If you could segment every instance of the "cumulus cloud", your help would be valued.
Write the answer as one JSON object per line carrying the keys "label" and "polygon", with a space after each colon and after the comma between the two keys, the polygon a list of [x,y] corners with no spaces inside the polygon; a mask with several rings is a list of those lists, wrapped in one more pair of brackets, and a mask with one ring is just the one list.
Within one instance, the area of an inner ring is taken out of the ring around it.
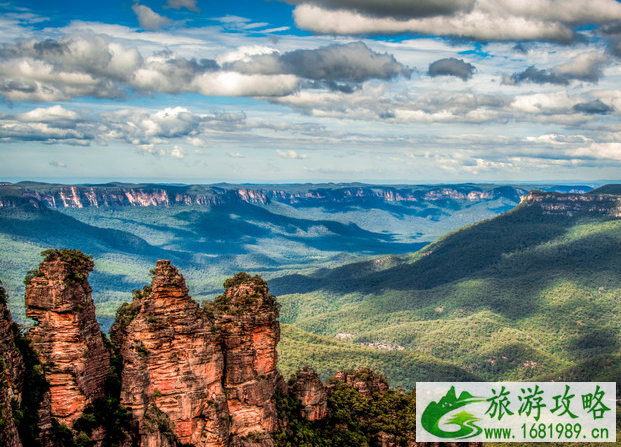
{"label": "cumulus cloud", "polygon": [[560,75],[572,79],[592,82],[596,82],[601,78],[604,67],[609,63],[608,59],[602,54],[590,52],[592,53],[584,53],[575,57],[573,60],[565,64],[560,65],[554,68],[554,71]]}
{"label": "cumulus cloud", "polygon": [[[479,0],[475,2],[464,1],[422,2],[367,0],[361,2],[352,0],[287,0],[297,5],[294,11],[294,17],[298,27],[317,33],[328,34],[341,34],[414,33],[471,38],[481,40],[544,40],[568,42],[574,39],[574,30],[580,25],[605,24],[621,19],[621,4],[613,0],[596,0],[586,3],[582,0],[532,0],[528,2],[517,2],[510,0]],[[434,12],[432,2],[437,7]],[[425,11],[424,7],[432,7]]]}
{"label": "cumulus cloud", "polygon": [[198,9],[196,0],[169,0],[164,7],[166,8],[179,9],[185,8],[191,11],[199,12],[199,7]]}
{"label": "cumulus cloud", "polygon": [[38,141],[51,144],[60,142],[73,145],[88,145],[97,138],[97,129],[95,124],[85,120],[77,113],[58,105],[47,108],[37,108],[28,112],[12,115],[0,115],[0,141]]}
{"label": "cumulus cloud", "polygon": [[268,75],[287,74],[313,81],[319,82],[319,86],[347,92],[353,91],[352,87],[341,83],[357,84],[370,79],[380,79],[389,80],[399,75],[410,76],[411,71],[399,62],[391,55],[377,53],[371,50],[362,42],[356,42],[343,45],[335,44],[312,50],[297,50],[282,54],[275,53],[261,54],[234,62],[230,66],[235,70],[243,73]]}
{"label": "cumulus cloud", "polygon": [[90,96],[102,98],[117,98],[125,95],[124,84],[131,82],[135,71],[143,62],[140,53],[134,48],[127,49],[117,43],[109,42],[105,37],[89,32],[84,32],[78,35],[65,36],[57,40],[48,39],[43,41],[30,40],[21,41],[16,44],[4,44],[0,49],[0,92],[8,100],[54,101],[65,100],[79,96]]}
{"label": "cumulus cloud", "polygon": [[239,114],[214,113],[210,114],[196,114],[183,107],[174,107],[156,111],[137,109],[127,109],[101,114],[102,121],[106,123],[108,130],[103,137],[110,139],[119,139],[136,145],[164,143],[172,139],[197,137],[208,129],[216,128],[232,130],[237,129],[245,125],[245,115]]}
{"label": "cumulus cloud", "polygon": [[232,158],[245,158],[244,155],[238,152],[230,152],[226,154]]}
{"label": "cumulus cloud", "polygon": [[431,63],[428,70],[429,75],[433,77],[438,76],[453,76],[458,77],[465,81],[470,78],[471,78],[476,69],[475,66],[460,59],[452,58],[444,58]]}
{"label": "cumulus cloud", "polygon": [[171,20],[155,12],[150,8],[144,5],[134,4],[132,8],[138,19],[140,27],[144,29],[155,31],[160,29],[171,24],[172,22]]}
{"label": "cumulus cloud", "polygon": [[286,159],[296,160],[309,158],[308,157],[308,156],[304,154],[298,154],[296,151],[292,150],[288,150],[284,151],[282,150],[278,150],[276,151],[279,157]]}
{"label": "cumulus cloud", "polygon": [[285,0],[287,3],[296,5],[305,4],[315,5],[330,10],[349,10],[375,17],[394,17],[402,20],[419,17],[425,17],[437,15],[450,15],[457,12],[470,11],[475,4],[475,0],[421,0],[414,2],[410,0],[300,0]]}
{"label": "cumulus cloud", "polygon": [[597,99],[596,100],[588,102],[579,103],[574,105],[572,109],[578,112],[588,114],[608,114],[614,111],[614,108],[604,103],[601,100]]}
{"label": "cumulus cloud", "polygon": [[604,143],[600,142],[592,142],[590,145],[576,149],[571,152],[573,156],[578,157],[619,161],[621,161],[621,143],[615,142],[608,142]]}
{"label": "cumulus cloud", "polygon": [[[327,118],[368,121],[383,121],[393,123],[432,123],[437,124],[448,123],[484,124],[513,122],[568,125],[583,125],[596,117],[596,113],[585,114],[586,106],[573,107],[588,102],[583,95],[570,95],[565,91],[535,93],[531,94],[499,93],[485,93],[470,91],[454,91],[432,90],[408,93],[402,91],[392,95],[386,87],[375,87],[366,82],[361,89],[349,95],[337,92],[302,91],[296,94],[272,99],[272,101],[289,106],[297,112],[318,118]],[[589,104],[589,110],[593,113],[598,104]],[[601,93],[602,98],[608,98],[612,93]],[[604,103],[609,103],[609,99],[602,99]],[[594,93],[592,101],[598,98]]]}
{"label": "cumulus cloud", "polygon": [[175,145],[173,149],[170,154],[171,157],[179,159],[183,159],[185,157],[185,153],[183,149],[179,146]]}
{"label": "cumulus cloud", "polygon": [[204,140],[214,135],[248,130],[249,126],[244,113],[234,113],[214,112],[197,114],[183,107],[174,107],[158,110],[126,109],[104,112],[97,115],[85,114],[57,105],[45,108],[36,108],[25,113],[0,115],[0,141],[39,141],[47,143],[61,143],[79,145],[88,145],[94,141],[105,144],[115,141],[127,143],[151,152],[164,155],[168,153],[154,147],[159,144],[176,144],[168,155],[181,159],[186,155],[181,143],[204,147],[208,146]]}
{"label": "cumulus cloud", "polygon": [[593,52],[580,54],[567,63],[559,65],[550,69],[538,69],[534,66],[528,67],[525,71],[512,74],[511,76],[505,76],[504,81],[507,84],[518,84],[524,82],[530,82],[540,84],[548,84],[566,85],[573,80],[579,80],[589,82],[596,82],[602,77],[604,68],[609,64],[609,60],[602,54]]}
{"label": "cumulus cloud", "polygon": [[376,53],[360,42],[343,45],[332,45],[312,50],[298,50],[281,54],[267,47],[243,47],[213,59],[191,59],[180,57],[168,50],[156,52],[145,58],[134,48],[126,48],[103,35],[82,31],[57,39],[21,41],[15,44],[5,44],[0,47],[0,92],[6,100],[19,101],[27,100],[51,102],[86,96],[101,98],[122,98],[133,93],[198,93],[211,96],[281,96],[290,94],[301,88],[322,87],[351,93],[360,83],[370,79],[390,80],[399,75],[409,76],[411,71],[389,54]]}
{"label": "cumulus cloud", "polygon": [[67,168],[67,166],[65,163],[53,160],[49,162],[49,165],[54,167],[61,168]]}
{"label": "cumulus cloud", "polygon": [[525,82],[530,82],[538,84],[547,84],[545,83],[560,85],[565,85],[569,84],[569,80],[565,77],[545,69],[538,69],[534,66],[531,66],[522,72],[515,73],[502,79],[505,84],[513,85]]}

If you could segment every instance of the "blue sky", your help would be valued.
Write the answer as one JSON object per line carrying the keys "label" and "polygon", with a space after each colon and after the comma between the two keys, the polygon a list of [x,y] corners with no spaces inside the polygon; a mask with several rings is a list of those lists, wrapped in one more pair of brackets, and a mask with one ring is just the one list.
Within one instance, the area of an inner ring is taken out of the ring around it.
{"label": "blue sky", "polygon": [[533,0],[526,2],[503,0],[245,0],[229,2],[206,0],[126,0],[92,4],[82,1],[34,1],[0,2],[0,180],[91,181],[159,181],[192,183],[237,182],[347,182],[407,183],[595,181],[621,179],[621,3],[614,0]]}

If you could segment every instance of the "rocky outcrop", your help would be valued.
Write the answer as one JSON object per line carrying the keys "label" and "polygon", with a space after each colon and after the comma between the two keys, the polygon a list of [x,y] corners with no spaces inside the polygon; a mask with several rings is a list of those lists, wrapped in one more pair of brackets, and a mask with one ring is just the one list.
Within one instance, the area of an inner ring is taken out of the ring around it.
{"label": "rocky outcrop", "polygon": [[374,394],[378,393],[381,394],[389,390],[389,387],[386,378],[381,375],[376,373],[369,368],[361,368],[351,371],[337,371],[333,380],[344,383],[356,389],[361,394],[368,399],[372,399]]}
{"label": "rocky outcrop", "polygon": [[59,423],[70,427],[75,420],[81,416],[85,407],[104,395],[104,385],[110,365],[109,353],[104,346],[102,337],[95,315],[95,309],[91,294],[92,290],[88,282],[88,275],[94,265],[91,259],[77,250],[50,250],[44,253],[46,257],[37,270],[28,274],[25,299],[27,316],[35,320],[38,324],[30,329],[27,335],[43,366],[45,376],[50,385],[49,398],[51,414]]}
{"label": "rocky outcrop", "polygon": [[[110,334],[115,346],[109,347],[114,355],[111,361],[96,323],[88,278],[94,263],[78,250],[46,250],[44,262],[28,275],[26,293],[27,315],[39,322],[27,333],[33,349],[21,338],[6,309],[3,290],[0,286],[0,379],[0,444],[15,447],[39,443],[44,447],[56,447],[77,442],[96,446],[109,445],[152,447],[272,447],[297,440],[320,436],[328,440],[333,433],[341,439],[363,439],[386,447],[415,446],[412,413],[413,395],[389,388],[385,378],[367,368],[337,373],[327,388],[312,369],[304,368],[286,385],[278,372],[276,347],[280,337],[279,306],[262,278],[241,273],[226,281],[224,294],[200,307],[190,296],[183,277],[168,260],[157,261],[151,285],[135,291],[133,301],[120,307]],[[11,402],[17,402],[22,414],[29,413],[30,435],[12,425]],[[36,384],[37,396],[29,394],[27,383]],[[373,408],[386,410],[380,419],[373,416]],[[19,405],[20,393],[30,403]],[[117,404],[119,386],[121,402],[126,409]],[[103,385],[111,364],[109,382]]]}
{"label": "rocky outcrop", "polygon": [[315,371],[310,368],[304,368],[297,373],[294,380],[289,383],[289,392],[299,400],[302,405],[302,416],[309,421],[315,421],[323,419],[328,415],[327,398],[327,392],[323,383]]}
{"label": "rocky outcrop", "polygon": [[14,420],[11,402],[15,400],[20,402],[23,389],[24,367],[23,361],[15,342],[18,335],[17,327],[13,322],[10,312],[8,311],[5,291],[0,282],[0,445],[8,447],[18,447],[22,446]]}
{"label": "rocky outcrop", "polygon": [[251,277],[244,273],[239,273],[233,278],[226,281],[224,294],[217,298],[214,303],[216,321],[220,329],[225,363],[225,373],[223,383],[226,391],[228,409],[231,420],[231,430],[240,439],[244,437],[254,437],[262,440],[260,445],[273,445],[267,435],[278,428],[278,419],[275,400],[275,391],[279,386],[285,387],[277,368],[277,355],[276,346],[280,338],[280,327],[277,319],[279,315],[276,299],[269,292],[266,282],[257,276]]}
{"label": "rocky outcrop", "polygon": [[[118,312],[116,321],[111,330],[112,339],[119,346],[123,361],[121,400],[123,405],[130,410],[139,428],[141,447],[155,447],[170,445],[175,436],[180,443],[190,443],[196,446],[228,446],[229,424],[226,398],[223,387],[224,359],[219,336],[212,317],[194,301],[190,298],[184,279],[169,261],[161,260],[157,262],[151,286],[136,294],[132,303],[124,306]],[[170,431],[174,437],[161,436],[162,431]]]}
{"label": "rocky outcrop", "polygon": [[544,214],[572,216],[581,215],[593,215],[617,217],[621,217],[621,196],[616,195],[591,193],[589,194],[565,194],[553,192],[536,191],[536,190],[522,197],[521,204],[529,206],[536,206],[540,208]]}
{"label": "rocky outcrop", "polygon": [[[183,278],[169,261],[161,260],[156,263],[152,285],[136,293],[133,302],[122,307],[111,330],[112,339],[119,346],[123,361],[121,401],[131,412],[138,426],[141,446],[156,447],[170,445],[176,441],[197,446],[255,445],[272,445],[269,434],[279,427],[274,395],[281,380],[276,368],[276,345],[279,339],[278,312],[275,302],[263,280],[243,274],[227,281],[225,293],[203,309],[190,298]],[[161,437],[162,427],[166,427],[175,437]]]}

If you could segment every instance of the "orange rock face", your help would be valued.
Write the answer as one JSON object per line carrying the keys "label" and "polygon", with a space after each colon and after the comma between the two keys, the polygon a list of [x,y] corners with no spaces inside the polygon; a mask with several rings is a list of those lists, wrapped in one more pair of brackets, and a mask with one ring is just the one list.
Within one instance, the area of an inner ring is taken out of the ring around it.
{"label": "orange rock face", "polygon": [[103,396],[104,386],[110,363],[109,353],[104,346],[99,326],[95,317],[95,309],[91,294],[92,290],[88,282],[88,274],[93,268],[94,263],[80,252],[71,254],[52,250],[40,266],[39,270],[26,286],[25,302],[27,307],[26,315],[39,323],[28,331],[27,335],[44,368],[45,375],[50,384],[50,391],[49,395],[52,417],[69,427],[82,413],[86,405]]}
{"label": "orange rock face", "polygon": [[311,421],[321,420],[328,415],[327,400],[327,392],[324,385],[315,371],[309,368],[305,368],[297,373],[295,380],[289,387],[289,391],[300,401],[303,407],[303,412],[302,416]]}
{"label": "orange rock face", "polygon": [[146,289],[135,297],[133,303],[125,308],[128,317],[123,325],[118,317],[111,331],[114,340],[120,348],[124,362],[121,396],[122,404],[130,410],[139,426],[140,444],[145,447],[157,447],[169,445],[169,441],[159,433],[166,424],[181,443],[190,443],[196,446],[222,446],[228,444],[229,426],[225,395],[222,384],[224,361],[219,338],[212,319],[207,318],[206,311],[190,298],[183,278],[169,261],[158,261],[151,287]]}
{"label": "orange rock face", "polygon": [[280,338],[280,327],[278,321],[278,309],[274,297],[270,294],[266,283],[260,277],[251,277],[243,272],[225,282],[226,292],[214,301],[217,307],[216,320],[221,329],[221,333],[225,364],[224,386],[226,390],[228,408],[231,419],[231,431],[241,437],[255,435],[262,439],[263,445],[273,445],[267,434],[278,429],[278,418],[274,396],[276,388],[284,384],[276,368],[277,360],[276,346]]}
{"label": "orange rock face", "polygon": [[[157,262],[151,286],[136,294],[132,304],[122,307],[111,330],[111,337],[120,349],[124,365],[122,376],[121,401],[131,412],[139,430],[139,444],[143,447],[162,447],[174,445],[175,440],[201,447],[246,446],[273,446],[269,433],[277,429],[278,421],[274,395],[276,387],[282,380],[276,369],[276,344],[279,339],[278,312],[273,298],[262,280],[241,274],[229,281],[224,295],[202,308],[190,298],[183,278],[169,261],[161,260]],[[174,436],[166,437],[160,432],[168,430]]]}

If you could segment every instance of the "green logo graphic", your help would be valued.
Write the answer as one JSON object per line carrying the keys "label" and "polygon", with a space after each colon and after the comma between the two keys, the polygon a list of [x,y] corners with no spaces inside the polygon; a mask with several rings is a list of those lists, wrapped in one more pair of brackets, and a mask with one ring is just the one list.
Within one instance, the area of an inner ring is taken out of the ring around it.
{"label": "green logo graphic", "polygon": [[446,431],[440,428],[439,424],[442,418],[449,413],[468,404],[484,401],[484,398],[476,397],[465,391],[463,391],[457,399],[454,385],[452,386],[444,397],[441,398],[439,402],[431,402],[425,409],[421,417],[421,424],[425,430],[434,435],[441,438],[464,439],[479,435],[483,430],[474,423],[481,419],[463,410],[444,423],[450,425],[455,425],[460,428],[455,431]]}

